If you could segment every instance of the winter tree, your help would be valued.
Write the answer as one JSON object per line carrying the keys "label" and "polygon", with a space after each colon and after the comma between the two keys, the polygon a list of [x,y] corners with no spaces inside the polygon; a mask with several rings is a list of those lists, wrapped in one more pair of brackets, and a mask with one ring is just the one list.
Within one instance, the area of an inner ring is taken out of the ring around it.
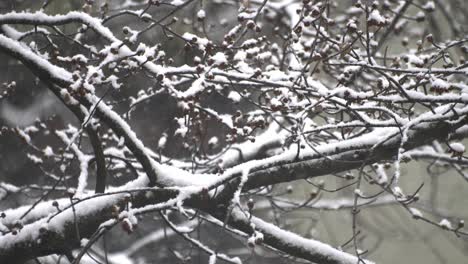
{"label": "winter tree", "polygon": [[[0,64],[2,68],[0,112],[0,263],[322,263],[329,264],[390,263],[408,256],[406,263],[461,263],[468,252],[468,231],[465,227],[468,179],[464,140],[468,135],[468,64],[463,58],[468,52],[468,4],[462,0],[388,0],[384,1],[292,0],[117,0],[23,1],[7,0],[0,2]],[[397,237],[404,241],[411,239],[423,248],[419,257],[406,252],[419,251],[389,240]]]}

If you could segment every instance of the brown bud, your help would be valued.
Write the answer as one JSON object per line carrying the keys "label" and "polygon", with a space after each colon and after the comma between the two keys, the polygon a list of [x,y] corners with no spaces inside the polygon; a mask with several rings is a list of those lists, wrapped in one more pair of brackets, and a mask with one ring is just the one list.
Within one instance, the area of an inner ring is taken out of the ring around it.
{"label": "brown bud", "polygon": [[247,202],[247,206],[249,210],[252,210],[254,207],[254,203],[253,199],[250,198]]}
{"label": "brown bud", "polygon": [[464,226],[464,220],[459,220],[457,227],[459,229],[463,228]]}
{"label": "brown bud", "polygon": [[123,230],[127,232],[129,234],[131,234],[132,233],[134,228],[129,219],[127,218],[125,218],[122,222],[121,226]]}
{"label": "brown bud", "polygon": [[434,39],[433,40],[433,36],[434,35],[430,34],[426,36],[426,40],[430,43],[433,43]]}
{"label": "brown bud", "polygon": [[252,29],[256,28],[255,27],[255,22],[253,20],[249,20],[247,23],[247,28]]}
{"label": "brown bud", "polygon": [[263,237],[260,236],[260,237],[255,238],[255,241],[254,241],[256,245],[261,245],[263,242]]}
{"label": "brown bud", "polygon": [[250,248],[254,248],[255,246],[255,245],[254,241],[249,240],[247,243]]}

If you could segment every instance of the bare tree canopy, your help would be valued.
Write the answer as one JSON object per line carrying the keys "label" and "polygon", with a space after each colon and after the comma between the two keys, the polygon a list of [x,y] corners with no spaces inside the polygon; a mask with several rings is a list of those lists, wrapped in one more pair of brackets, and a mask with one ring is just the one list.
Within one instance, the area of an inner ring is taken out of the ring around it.
{"label": "bare tree canopy", "polygon": [[[468,230],[465,226],[468,179],[464,140],[468,135],[468,64],[463,57],[468,53],[468,5],[462,0],[389,0],[385,1],[289,0],[126,0],[20,1],[10,0],[0,4],[0,66],[5,74],[1,77],[0,122],[0,263],[294,263],[346,264],[375,263],[389,234],[383,232],[388,221],[434,228],[453,242],[450,246],[468,258]],[[327,229],[328,220],[320,216],[323,211],[336,212],[336,221],[342,221],[339,231]],[[379,225],[378,215],[393,210],[400,212]],[[327,237],[314,233],[321,224],[329,232]],[[441,196],[451,200],[452,206],[439,206]],[[436,249],[430,249],[443,263],[445,257]]]}

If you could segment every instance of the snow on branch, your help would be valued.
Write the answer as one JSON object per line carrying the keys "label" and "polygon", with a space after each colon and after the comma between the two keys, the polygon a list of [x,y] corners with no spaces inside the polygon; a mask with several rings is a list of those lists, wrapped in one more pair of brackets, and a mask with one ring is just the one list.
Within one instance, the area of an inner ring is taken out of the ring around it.
{"label": "snow on branch", "polygon": [[[311,239],[307,239],[289,231],[284,230],[275,225],[262,220],[254,216],[247,217],[241,212],[234,210],[232,213],[233,221],[243,222],[245,224],[250,222],[254,229],[264,235],[265,242],[287,253],[293,253],[297,256],[317,263],[331,264],[335,263],[346,264],[358,263],[358,258],[348,253],[341,251],[321,242]],[[365,263],[374,263],[369,261],[362,261]]]}
{"label": "snow on branch", "polygon": [[88,14],[82,12],[72,11],[66,14],[62,15],[48,15],[40,11],[34,13],[22,12],[13,12],[5,14],[0,14],[0,24],[11,24],[34,25],[45,25],[50,26],[63,25],[77,22],[88,26],[94,30],[99,34],[104,37],[108,40],[114,42],[118,40],[111,31],[107,28],[103,26],[101,20],[97,18],[93,17]]}

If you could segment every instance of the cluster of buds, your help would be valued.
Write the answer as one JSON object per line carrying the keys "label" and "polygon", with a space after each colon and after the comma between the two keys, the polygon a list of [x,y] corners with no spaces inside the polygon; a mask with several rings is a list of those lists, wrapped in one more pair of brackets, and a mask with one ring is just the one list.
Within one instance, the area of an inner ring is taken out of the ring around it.
{"label": "cluster of buds", "polygon": [[246,24],[247,28],[256,32],[259,33],[261,32],[262,28],[252,20],[248,20]]}
{"label": "cluster of buds", "polygon": [[6,88],[4,92],[0,95],[0,99],[3,99],[1,98],[6,97],[12,95],[15,90],[17,86],[16,82],[14,81],[10,82],[6,82],[1,85]]}
{"label": "cluster of buds", "polygon": [[[82,97],[87,96],[85,95],[89,93],[89,90],[87,89],[82,85],[81,85],[76,89],[74,89],[69,92],[69,95],[76,98]],[[71,98],[66,98],[69,100],[71,100]]]}
{"label": "cluster of buds", "polygon": [[256,39],[251,39],[244,41],[242,45],[241,46],[242,49],[246,50],[251,49],[258,46],[263,42],[267,40],[268,39],[264,36],[263,36]]}
{"label": "cluster of buds", "polygon": [[23,227],[23,225],[21,221],[20,220],[16,220],[11,224],[13,225],[9,226],[9,231],[10,229],[11,234],[16,235],[20,232]]}
{"label": "cluster of buds", "polygon": [[450,83],[442,79],[436,78],[435,79],[431,81],[431,86],[430,91],[440,94],[446,93],[450,91],[451,87]]}
{"label": "cluster of buds", "polygon": [[233,44],[237,36],[241,31],[242,27],[239,25],[229,31],[224,37],[224,46],[226,46],[230,44]]}
{"label": "cluster of buds", "polygon": [[373,9],[375,10],[371,11],[368,17],[367,22],[368,27],[374,27],[372,26],[378,27],[382,27],[387,25],[388,23],[388,19],[381,15],[379,11],[377,9]]}
{"label": "cluster of buds", "polygon": [[299,14],[302,12],[303,12],[304,17],[310,17],[315,18],[319,17],[322,12],[323,8],[323,4],[320,2],[316,4],[312,3],[312,1],[308,0],[304,0],[302,1],[303,5],[303,10],[299,9],[296,10],[296,13]]}
{"label": "cluster of buds", "polygon": [[254,130],[259,129],[264,129],[266,125],[265,120],[259,117],[252,117],[244,116],[241,111],[236,111],[232,118],[233,123],[233,127],[230,132],[232,132],[226,136],[226,142],[234,142],[239,141],[242,139],[246,139],[252,141],[250,142],[255,142]]}

